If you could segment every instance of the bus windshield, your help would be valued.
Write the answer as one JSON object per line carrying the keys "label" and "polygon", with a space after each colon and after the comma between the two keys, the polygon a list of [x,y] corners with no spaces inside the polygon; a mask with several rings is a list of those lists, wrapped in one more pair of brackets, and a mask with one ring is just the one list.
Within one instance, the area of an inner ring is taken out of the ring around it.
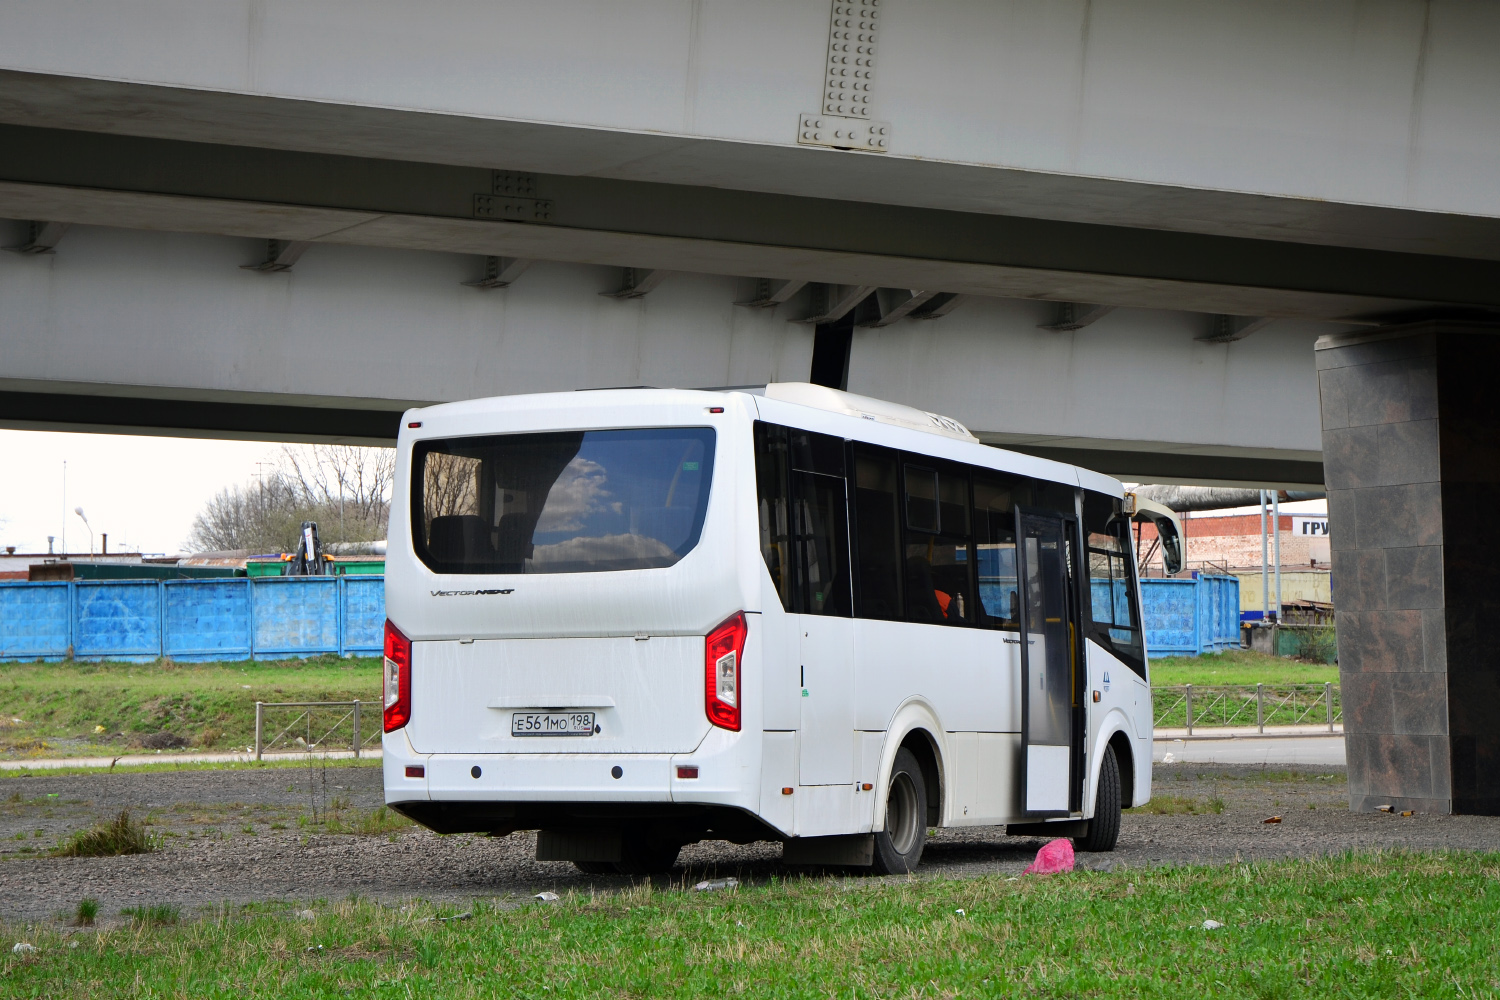
{"label": "bus windshield", "polygon": [[667,428],[515,434],[420,441],[414,446],[411,502],[413,546],[418,557],[435,572],[463,574],[523,574],[589,572],[657,568],[674,565],[697,544],[706,510],[714,453],[714,432],[710,427]]}

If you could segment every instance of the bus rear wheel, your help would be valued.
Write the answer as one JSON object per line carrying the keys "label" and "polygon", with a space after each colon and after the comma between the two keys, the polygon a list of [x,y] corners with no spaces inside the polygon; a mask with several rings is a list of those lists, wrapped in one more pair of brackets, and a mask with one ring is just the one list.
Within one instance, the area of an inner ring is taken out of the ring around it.
{"label": "bus rear wheel", "polygon": [[884,874],[905,874],[916,870],[924,847],[927,811],[927,794],[921,769],[914,755],[904,747],[897,752],[889,780],[884,828],[875,834],[873,862],[874,871]]}
{"label": "bus rear wheel", "polygon": [[1117,756],[1112,746],[1106,746],[1102,760],[1098,782],[1094,815],[1090,822],[1086,836],[1073,838],[1076,850],[1087,852],[1110,852],[1116,847],[1121,824],[1121,780]]}

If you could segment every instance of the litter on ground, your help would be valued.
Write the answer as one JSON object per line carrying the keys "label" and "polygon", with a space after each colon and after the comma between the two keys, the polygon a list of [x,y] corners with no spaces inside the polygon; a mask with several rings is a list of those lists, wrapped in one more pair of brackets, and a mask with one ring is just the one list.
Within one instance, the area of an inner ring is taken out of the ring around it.
{"label": "litter on ground", "polygon": [[1075,858],[1071,839],[1059,838],[1049,842],[1039,850],[1035,860],[1024,870],[1022,874],[1048,874],[1070,872],[1074,869]]}

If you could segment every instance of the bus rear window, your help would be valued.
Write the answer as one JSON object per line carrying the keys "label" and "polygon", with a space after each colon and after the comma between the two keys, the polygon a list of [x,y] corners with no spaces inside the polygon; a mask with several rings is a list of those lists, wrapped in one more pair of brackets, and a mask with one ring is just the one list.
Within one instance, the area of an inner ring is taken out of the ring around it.
{"label": "bus rear window", "polygon": [[500,435],[420,441],[414,447],[412,465],[412,527],[414,551],[426,566],[439,573],[478,574],[566,573],[658,568],[674,565],[698,543],[707,504],[714,453],[714,431],[710,428],[664,428]]}

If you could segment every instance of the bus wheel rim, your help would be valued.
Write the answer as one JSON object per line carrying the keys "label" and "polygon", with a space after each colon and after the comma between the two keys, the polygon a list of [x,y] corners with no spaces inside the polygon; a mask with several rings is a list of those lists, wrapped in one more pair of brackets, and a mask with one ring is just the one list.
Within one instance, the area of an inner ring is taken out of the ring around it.
{"label": "bus wheel rim", "polygon": [[911,777],[904,772],[899,772],[892,778],[887,805],[887,831],[895,851],[902,855],[908,854],[916,843],[918,832],[918,818],[916,814],[916,796]]}

